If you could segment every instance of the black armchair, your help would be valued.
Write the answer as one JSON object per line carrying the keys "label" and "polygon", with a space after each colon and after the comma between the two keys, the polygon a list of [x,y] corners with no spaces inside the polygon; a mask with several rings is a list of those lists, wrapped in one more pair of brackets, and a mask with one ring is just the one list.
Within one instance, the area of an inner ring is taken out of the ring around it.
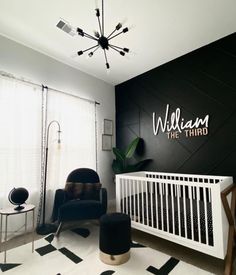
{"label": "black armchair", "polygon": [[[59,225],[57,230],[56,235],[59,235],[61,229],[64,222],[80,220],[99,219],[102,215],[106,213],[107,209],[107,192],[105,188],[100,188],[100,180],[98,174],[94,170],[87,168],[80,168],[73,171],[68,175],[67,180],[67,186],[73,186],[72,190],[68,188],[56,190],[53,210],[52,217],[53,222],[58,221]],[[75,189],[76,184],[79,186],[80,192],[79,196],[75,198],[72,193]]]}

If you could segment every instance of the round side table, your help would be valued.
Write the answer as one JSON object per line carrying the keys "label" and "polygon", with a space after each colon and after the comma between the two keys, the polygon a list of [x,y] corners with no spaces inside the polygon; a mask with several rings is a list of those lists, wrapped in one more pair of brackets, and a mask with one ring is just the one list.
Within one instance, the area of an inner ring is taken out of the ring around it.
{"label": "round side table", "polygon": [[[14,210],[14,208],[13,207],[2,209],[0,209],[0,233],[0,245],[2,242],[2,237],[3,233],[4,233],[4,240],[5,244],[4,249],[4,263],[6,263],[6,253],[7,255],[6,245],[8,229],[8,216],[23,214],[25,214],[25,225],[24,223],[25,230],[25,234],[27,230],[27,214],[28,212],[32,212],[32,253],[34,250],[34,234],[33,234],[35,227],[35,221],[34,223],[35,217],[35,205],[28,204],[24,204],[24,209],[17,211],[19,210]],[[2,227],[3,227],[3,216],[5,216],[5,232],[3,232]]]}

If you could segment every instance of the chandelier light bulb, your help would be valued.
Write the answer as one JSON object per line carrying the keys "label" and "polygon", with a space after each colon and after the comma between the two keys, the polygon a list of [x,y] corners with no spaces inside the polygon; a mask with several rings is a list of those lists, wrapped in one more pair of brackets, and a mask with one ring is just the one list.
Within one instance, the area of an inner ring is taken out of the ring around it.
{"label": "chandelier light bulb", "polygon": [[95,16],[100,17],[100,12],[98,8],[96,10],[95,8],[96,14],[97,15]]}
{"label": "chandelier light bulb", "polygon": [[79,35],[84,36],[84,33],[82,29],[78,28],[77,27],[77,31]]}
{"label": "chandelier light bulb", "polygon": [[119,30],[122,26],[121,22],[120,24],[119,22],[116,27],[116,30]]}
{"label": "chandelier light bulb", "polygon": [[99,32],[98,31],[94,31],[94,33],[95,37],[99,38],[100,36]]}

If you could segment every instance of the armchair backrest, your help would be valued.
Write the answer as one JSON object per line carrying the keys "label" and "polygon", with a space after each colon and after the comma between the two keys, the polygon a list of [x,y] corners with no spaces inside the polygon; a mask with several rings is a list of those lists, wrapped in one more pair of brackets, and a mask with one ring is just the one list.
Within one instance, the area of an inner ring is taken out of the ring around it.
{"label": "armchair backrest", "polygon": [[67,182],[72,182],[89,183],[99,183],[100,181],[98,174],[93,170],[89,168],[80,168],[73,170],[68,176],[67,178]]}

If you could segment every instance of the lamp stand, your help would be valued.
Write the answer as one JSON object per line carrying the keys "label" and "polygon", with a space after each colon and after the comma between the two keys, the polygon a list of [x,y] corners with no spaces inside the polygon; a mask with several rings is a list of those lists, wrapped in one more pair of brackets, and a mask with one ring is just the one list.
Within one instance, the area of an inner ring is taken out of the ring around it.
{"label": "lamp stand", "polygon": [[49,132],[50,126],[54,123],[56,123],[58,126],[58,143],[60,143],[60,133],[61,133],[59,121],[54,120],[50,122],[47,128],[46,145],[46,146],[45,165],[43,191],[43,199],[42,218],[42,224],[39,224],[36,229],[37,234],[42,235],[47,235],[47,234],[56,232],[57,228],[57,226],[53,224],[46,224],[45,221],[46,203],[46,190],[47,184],[46,186],[47,180],[47,174],[48,156],[48,146]]}

